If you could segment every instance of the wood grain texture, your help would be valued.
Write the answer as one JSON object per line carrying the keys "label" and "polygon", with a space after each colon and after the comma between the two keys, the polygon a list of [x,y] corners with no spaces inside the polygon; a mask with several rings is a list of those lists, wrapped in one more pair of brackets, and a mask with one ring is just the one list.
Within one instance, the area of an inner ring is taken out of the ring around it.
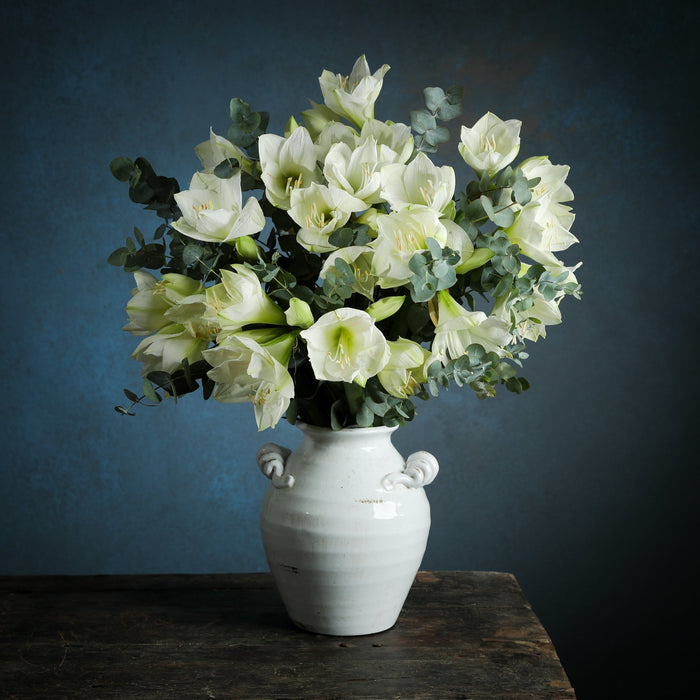
{"label": "wood grain texture", "polygon": [[246,698],[252,700],[369,698],[384,700],[390,698],[487,700],[561,699],[575,697],[551,642],[512,574],[491,572],[420,572],[395,628],[375,635],[343,638],[310,634],[297,629],[289,622],[269,574],[67,577],[0,577],[0,697],[27,700],[89,699],[93,700]]}

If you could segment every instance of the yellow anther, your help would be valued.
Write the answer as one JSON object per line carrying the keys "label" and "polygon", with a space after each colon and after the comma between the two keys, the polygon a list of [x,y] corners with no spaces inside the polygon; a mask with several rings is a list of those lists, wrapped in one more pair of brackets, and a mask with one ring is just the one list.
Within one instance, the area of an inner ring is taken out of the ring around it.
{"label": "yellow anther", "polygon": [[214,210],[214,205],[211,199],[207,201],[209,202],[205,202],[198,205],[193,205],[193,209],[194,209],[196,213],[200,213],[205,210]]}
{"label": "yellow anther", "polygon": [[349,367],[351,363],[348,355],[346,352],[342,341],[339,341],[337,345],[335,353],[328,352],[327,355],[329,359],[338,364],[341,368],[345,369]]}
{"label": "yellow anther", "polygon": [[250,390],[248,397],[253,404],[257,407],[262,406],[271,394],[271,389],[268,387],[264,388],[260,388],[256,391],[254,391],[254,385],[251,385]]}
{"label": "yellow anther", "polygon": [[369,271],[365,269],[364,270],[353,264],[353,272],[356,278],[361,281],[367,281],[369,278]]}
{"label": "yellow anther", "polygon": [[491,136],[485,135],[481,137],[481,147],[482,151],[496,151],[496,144],[495,135],[492,134]]}
{"label": "yellow anther", "polygon": [[435,184],[432,178],[427,178],[425,185],[420,187],[420,192],[427,205],[431,206],[434,200],[435,196]]}
{"label": "yellow anther", "polygon": [[291,175],[287,177],[285,188],[285,194],[289,195],[293,189],[300,187],[302,184],[303,177],[300,173],[298,176]]}

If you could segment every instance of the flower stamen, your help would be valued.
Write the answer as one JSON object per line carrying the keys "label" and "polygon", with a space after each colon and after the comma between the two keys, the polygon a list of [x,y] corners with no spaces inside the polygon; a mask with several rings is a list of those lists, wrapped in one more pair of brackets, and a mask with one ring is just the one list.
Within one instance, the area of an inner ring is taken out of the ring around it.
{"label": "flower stamen", "polygon": [[210,199],[206,202],[200,203],[199,205],[193,204],[193,208],[196,213],[199,214],[204,211],[209,210],[214,210],[214,205],[212,199]]}
{"label": "flower stamen", "polygon": [[301,173],[297,176],[291,175],[287,177],[285,188],[285,194],[290,195],[291,191],[298,188],[302,185],[302,181],[303,177]]}

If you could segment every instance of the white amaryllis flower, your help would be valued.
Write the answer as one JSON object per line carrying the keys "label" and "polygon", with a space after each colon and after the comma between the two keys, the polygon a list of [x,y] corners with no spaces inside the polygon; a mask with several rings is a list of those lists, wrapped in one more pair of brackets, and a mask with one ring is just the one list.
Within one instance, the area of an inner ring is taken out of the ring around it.
{"label": "white amaryllis flower", "polygon": [[373,137],[368,139],[353,149],[345,143],[337,143],[332,146],[326,155],[323,171],[326,180],[351,195],[355,200],[353,211],[358,212],[364,211],[372,204],[383,201],[380,194],[381,182],[379,167],[380,163],[377,144]]}
{"label": "white amaryllis flower", "polygon": [[414,149],[414,141],[411,129],[408,125],[400,123],[389,123],[370,118],[362,127],[357,143],[360,145],[368,140],[373,139],[377,144],[379,164],[383,165],[393,163],[406,163],[413,153]]}
{"label": "white amaryllis flower", "polygon": [[318,380],[354,382],[364,387],[367,380],[378,373],[388,362],[390,355],[389,347],[382,333],[376,327],[373,319],[365,311],[344,307],[325,313],[309,329],[300,332],[301,337],[306,341],[309,358],[315,375]]}
{"label": "white amaryllis flower", "polygon": [[253,403],[258,430],[275,426],[287,409],[294,394],[294,382],[287,368],[294,342],[294,334],[272,335],[266,331],[244,331],[226,337],[217,347],[204,351],[204,357],[213,367],[207,374],[216,384],[212,395],[216,400],[226,403],[241,403],[249,401]]}
{"label": "white amaryllis flower", "polygon": [[233,264],[230,269],[224,269],[220,271],[222,282],[206,289],[206,296],[210,318],[220,326],[222,337],[251,324],[286,325],[285,314],[280,307],[276,305],[264,291],[256,274],[244,264]]}
{"label": "white amaryllis flower", "polygon": [[200,172],[195,174],[190,183],[190,189],[175,194],[174,196],[182,214],[181,218],[171,224],[174,229],[194,239],[219,243],[235,241],[238,237],[250,235],[260,232],[265,227],[265,218],[258,202],[253,196],[242,206],[241,175],[240,171],[229,178],[220,178],[213,174]]}
{"label": "white amaryllis flower", "polygon": [[349,76],[345,76],[324,70],[319,78],[319,82],[326,106],[339,115],[346,118],[356,125],[361,127],[366,120],[374,117],[374,106],[382,87],[384,75],[390,68],[386,63],[372,75],[365,56],[363,55],[357,59]]}
{"label": "white amaryllis flower", "polygon": [[266,188],[266,198],[275,206],[286,210],[290,209],[290,194],[296,189],[309,187],[313,182],[320,182],[322,178],[316,163],[318,154],[306,127],[299,126],[286,138],[273,134],[262,134],[258,141],[261,171],[261,177]]}
{"label": "white amaryllis flower", "polygon": [[561,298],[547,301],[536,289],[533,294],[527,298],[532,304],[524,309],[520,309],[514,304],[506,304],[506,296],[499,297],[494,305],[493,314],[503,319],[510,324],[513,341],[524,339],[536,342],[539,337],[546,337],[545,326],[559,324],[562,320],[559,304]]}
{"label": "white amaryllis flower", "polygon": [[406,284],[413,274],[409,267],[409,263],[414,254],[428,249],[426,238],[434,238],[443,248],[447,241],[447,233],[445,227],[440,223],[438,213],[426,207],[403,209],[377,219],[378,235],[372,246],[375,251],[372,266],[372,274],[377,277],[379,286],[383,288],[392,288]]}
{"label": "white amaryllis flower", "polygon": [[353,127],[334,120],[326,125],[315,140],[318,160],[324,162],[327,155],[332,146],[342,143],[347,145],[353,151],[358,144],[359,134]]}
{"label": "white amaryllis flower", "polygon": [[137,287],[131,291],[132,296],[126,306],[126,310],[129,317],[129,322],[122,329],[141,336],[151,334],[168,324],[164,314],[173,304],[160,291],[158,279],[148,271],[138,270],[134,274]]}
{"label": "white amaryllis flower", "polygon": [[486,171],[491,178],[499,171],[511,163],[518,153],[520,146],[520,130],[522,122],[518,120],[502,120],[492,113],[488,112],[476,122],[472,128],[461,126],[461,143],[459,147],[459,152],[467,164],[471,166],[480,177]]}
{"label": "white amaryllis flower", "polygon": [[414,394],[421,383],[426,382],[425,367],[430,356],[430,352],[417,343],[400,337],[397,341],[388,341],[390,352],[390,359],[383,369],[379,371],[378,378],[383,387],[389,394],[401,398],[406,398]]}
{"label": "white amaryllis flower", "polygon": [[313,108],[301,112],[305,126],[309,132],[312,138],[316,141],[327,126],[331,124],[341,124],[338,121],[338,115],[325,105],[309,100]]}
{"label": "white amaryllis flower", "polygon": [[[514,341],[524,339],[536,342],[539,337],[546,337],[546,325],[556,325],[562,322],[562,318],[559,305],[566,293],[562,290],[557,292],[553,299],[547,300],[536,287],[532,295],[525,297],[519,297],[508,299],[508,295],[503,295],[496,300],[493,310],[493,314],[502,318],[510,323]],[[546,271],[555,279],[563,278],[560,283],[577,285],[578,281],[574,273],[581,263],[569,267],[561,264],[544,266]],[[521,264],[520,276],[526,274],[530,266],[526,264]]]}
{"label": "white amaryllis flower", "polygon": [[547,265],[558,266],[562,264],[553,253],[568,249],[572,245],[579,241],[569,230],[573,223],[575,216],[570,207],[548,198],[544,198],[530,203],[517,213],[514,222],[505,232],[511,241],[520,247],[524,255],[537,262]]}
{"label": "white amaryllis flower", "polygon": [[[157,283],[154,296],[158,296],[168,304],[168,308],[164,311],[157,332],[141,341],[132,354],[133,358],[143,363],[142,373],[144,377],[153,370],[162,370],[171,373],[180,368],[184,359],[191,363],[201,360],[203,351],[208,347],[218,331],[218,327],[207,319],[207,306],[203,286],[197,281],[173,273],[165,276],[162,281]],[[144,328],[137,331],[127,326],[126,329],[138,335],[144,335]],[[184,294],[189,291],[197,292],[188,295]]]}
{"label": "white amaryllis flower", "polygon": [[356,204],[356,200],[349,194],[333,185],[328,186],[313,183],[309,188],[293,190],[291,197],[291,207],[288,214],[300,227],[297,233],[297,241],[308,250],[312,252],[323,253],[335,250],[337,246],[332,245],[328,240],[330,235],[347,222]]}
{"label": "white amaryllis flower", "polygon": [[475,343],[482,345],[487,352],[493,351],[501,354],[511,337],[509,330],[510,324],[501,318],[494,316],[487,317],[484,312],[467,310],[450,295],[449,290],[438,291],[438,322],[435,329],[435,336],[431,349],[431,361],[438,360],[444,364],[449,360],[456,359],[466,353],[468,346]]}
{"label": "white amaryllis flower", "polygon": [[372,273],[372,260],[375,250],[369,246],[347,246],[331,253],[324,263],[319,275],[321,279],[325,280],[330,270],[335,269],[337,260],[341,259],[350,265],[354,274],[355,281],[352,287],[352,291],[361,294],[371,300],[374,298],[374,288],[377,283],[377,279]]}
{"label": "white amaryllis flower", "polygon": [[210,127],[210,138],[195,147],[195,151],[206,173],[213,173],[216,167],[226,160],[232,158],[238,161],[242,168],[250,173],[251,161],[240,148],[225,138],[215,134]]}
{"label": "white amaryllis flower", "polygon": [[462,260],[468,259],[473,251],[473,245],[465,231],[452,221],[439,218],[438,212],[433,209],[422,206],[411,206],[377,218],[378,235],[372,245],[375,251],[372,264],[372,274],[377,277],[379,286],[383,288],[391,288],[400,286],[408,282],[412,275],[409,264],[414,254],[428,249],[426,238],[434,238],[443,248],[447,247],[457,252]]}
{"label": "white amaryllis flower", "polygon": [[[544,265],[546,271],[550,273],[552,277],[557,278],[566,272],[566,276],[561,283],[578,285],[578,281],[575,272],[582,265],[582,261],[572,266],[566,266],[559,262],[555,265]],[[527,270],[528,266],[523,265],[521,274],[524,274]]]}
{"label": "white amaryllis flower", "polygon": [[138,336],[144,336],[154,333],[173,322],[166,315],[168,311],[185,298],[203,293],[204,287],[200,282],[186,276],[175,273],[167,273],[159,280],[151,273],[145,270],[139,270],[133,273],[137,286],[132,292],[132,296],[126,306],[129,322],[122,329]]}
{"label": "white amaryllis flower", "polygon": [[540,182],[532,190],[532,201],[547,199],[558,203],[572,201],[574,198],[574,194],[570,187],[565,182],[570,169],[568,165],[553,165],[547,156],[540,156],[527,159],[521,163],[519,167],[527,179],[539,178]]}
{"label": "white amaryllis flower", "polygon": [[381,171],[381,195],[390,205],[393,210],[398,210],[411,205],[423,205],[442,213],[452,203],[455,187],[455,176],[454,169],[449,166],[436,167],[425,153],[419,152],[415,159],[409,165],[397,164],[385,165]]}
{"label": "white amaryllis flower", "polygon": [[194,335],[185,327],[180,324],[171,324],[141,341],[132,354],[132,358],[143,363],[142,374],[145,378],[151,371],[164,371],[172,373],[181,368],[184,358],[191,364],[202,359],[202,353],[210,344],[211,336],[207,334],[202,336]]}

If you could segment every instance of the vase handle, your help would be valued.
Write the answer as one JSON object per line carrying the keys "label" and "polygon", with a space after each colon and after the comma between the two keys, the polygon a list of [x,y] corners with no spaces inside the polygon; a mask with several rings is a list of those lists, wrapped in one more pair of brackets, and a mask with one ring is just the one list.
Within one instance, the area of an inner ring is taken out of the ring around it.
{"label": "vase handle", "polygon": [[437,475],[439,468],[437,459],[432,455],[425,451],[419,451],[412,454],[407,458],[405,467],[402,472],[394,472],[385,476],[382,482],[383,488],[389,491],[393,490],[396,484],[402,484],[410,488],[421,488],[431,483]]}
{"label": "vase handle", "polygon": [[281,489],[287,489],[293,487],[295,479],[294,476],[284,473],[285,463],[291,453],[290,449],[271,443],[267,443],[260,448],[257,453],[257,463],[263,474],[271,480],[273,487]]}

